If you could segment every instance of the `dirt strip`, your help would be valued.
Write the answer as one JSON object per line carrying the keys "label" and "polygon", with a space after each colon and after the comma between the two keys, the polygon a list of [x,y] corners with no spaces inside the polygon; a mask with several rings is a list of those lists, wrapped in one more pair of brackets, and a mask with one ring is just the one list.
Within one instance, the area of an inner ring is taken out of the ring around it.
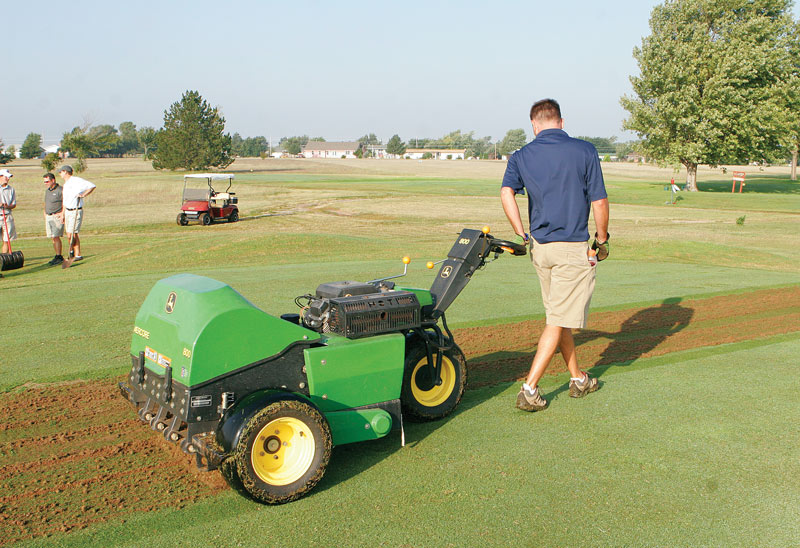
{"label": "dirt strip", "polygon": [[[131,406],[119,396],[115,380],[44,385],[30,385],[0,396],[0,414],[5,418],[0,427],[0,545],[82,529],[92,524],[169,507],[182,507],[228,488],[218,473],[198,473],[192,459],[137,420]],[[703,299],[669,301],[652,307],[591,314],[591,329],[576,333],[579,359],[583,367],[632,363],[641,358],[800,331],[800,286]],[[527,321],[519,323],[455,330],[456,340],[467,355],[471,388],[518,379],[526,374],[544,321]],[[558,355],[549,373],[555,374],[566,368]]]}

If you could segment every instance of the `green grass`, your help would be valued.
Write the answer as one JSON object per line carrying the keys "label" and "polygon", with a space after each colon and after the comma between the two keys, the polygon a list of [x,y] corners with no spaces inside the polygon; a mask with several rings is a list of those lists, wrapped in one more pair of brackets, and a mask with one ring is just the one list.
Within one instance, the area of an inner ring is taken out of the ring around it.
{"label": "green grass", "polygon": [[[282,507],[262,507],[229,492],[183,509],[137,514],[81,532],[21,544],[52,546],[193,546],[198,544],[312,546],[702,546],[790,546],[800,534],[793,511],[798,505],[796,427],[798,411],[792,382],[800,340],[793,334],[712,348],[703,348],[601,369],[606,386],[586,400],[571,401],[563,390],[564,378],[547,378],[544,390],[557,396],[548,412],[527,416],[512,409],[516,386],[498,385],[468,392],[454,418],[437,423],[407,426],[408,446],[400,450],[397,437],[337,448],[326,477],[310,497]],[[43,266],[53,252],[42,231],[40,169],[33,164],[14,171],[19,205],[15,215],[27,266],[1,279],[0,315],[5,318],[0,369],[0,390],[7,391],[25,383],[90,378],[111,380],[129,367],[128,351],[135,313],[155,281],[177,272],[192,272],[225,281],[270,314],[294,311],[293,298],[334,280],[364,280],[402,272],[401,256],[413,257],[405,285],[429,288],[433,275],[423,263],[444,258],[460,228],[490,225],[496,237],[511,236],[497,196],[502,163],[252,161],[233,164],[244,220],[236,225],[178,227],[174,222],[182,185],[180,174],[157,173],[138,160],[94,161],[85,175],[100,187],[88,200],[83,261],[64,271]],[[670,170],[604,165],[611,203],[611,258],[599,266],[593,309],[616,309],[800,283],[800,263],[795,259],[800,192],[784,173],[749,174],[744,194],[731,194],[729,176],[716,171],[701,172],[699,193],[682,193],[677,205],[664,205]],[[451,327],[505,323],[543,315],[537,281],[528,259],[503,258],[478,273],[447,313]]]}
{"label": "green grass", "polygon": [[283,507],[262,507],[230,492],[184,509],[141,514],[69,535],[19,545],[24,546],[191,546],[199,544],[313,546],[793,546],[800,532],[795,510],[800,502],[800,485],[790,479],[800,473],[794,431],[800,417],[793,382],[800,339],[753,347],[748,343],[722,346],[711,356],[640,360],[635,367],[612,367],[601,376],[602,390],[582,400],[571,400],[564,389],[565,378],[547,379],[542,392],[553,399],[548,411],[528,415],[513,408],[516,386],[502,385],[469,392],[453,418],[441,422],[406,426],[407,447],[400,449],[398,436],[335,449],[326,477],[310,496]]}

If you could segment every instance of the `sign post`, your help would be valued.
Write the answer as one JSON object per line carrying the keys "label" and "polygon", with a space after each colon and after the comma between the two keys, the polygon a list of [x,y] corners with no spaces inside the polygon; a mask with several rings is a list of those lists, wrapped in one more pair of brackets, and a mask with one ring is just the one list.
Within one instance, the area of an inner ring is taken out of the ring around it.
{"label": "sign post", "polygon": [[733,171],[733,178],[732,193],[734,193],[737,181],[740,183],[739,192],[740,194],[742,191],[742,187],[745,186],[745,181],[746,173],[741,171]]}

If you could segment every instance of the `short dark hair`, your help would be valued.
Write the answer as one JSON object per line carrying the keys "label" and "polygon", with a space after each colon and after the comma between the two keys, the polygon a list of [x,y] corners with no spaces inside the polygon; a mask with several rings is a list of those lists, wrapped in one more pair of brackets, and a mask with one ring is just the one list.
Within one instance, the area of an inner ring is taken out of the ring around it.
{"label": "short dark hair", "polygon": [[55,175],[52,173],[47,173],[42,177],[45,179],[49,179],[47,180],[54,181],[55,179]]}
{"label": "short dark hair", "polygon": [[562,119],[560,105],[553,99],[542,99],[533,104],[530,110],[530,119],[542,122],[545,121],[557,121]]}

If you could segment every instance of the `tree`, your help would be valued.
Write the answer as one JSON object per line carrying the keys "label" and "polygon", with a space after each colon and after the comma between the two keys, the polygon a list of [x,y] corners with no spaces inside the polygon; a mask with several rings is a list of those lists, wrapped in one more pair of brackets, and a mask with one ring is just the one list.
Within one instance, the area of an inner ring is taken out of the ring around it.
{"label": "tree", "polygon": [[621,104],[630,114],[622,126],[641,136],[640,151],[662,163],[680,163],[687,169],[687,189],[696,190],[696,171],[699,164],[739,163],[769,158],[779,150],[785,104],[783,97],[792,72],[793,64],[791,42],[793,24],[789,11],[791,0],[669,0],[653,9],[650,21],[651,35],[642,40],[642,47],[633,49],[641,74],[630,78],[635,95],[621,97]]}
{"label": "tree", "polygon": [[224,133],[224,119],[219,113],[217,108],[212,108],[197,91],[186,91],[180,100],[172,104],[164,114],[164,127],[158,131],[156,138],[156,149],[153,153],[153,167],[157,169],[177,169],[200,170],[212,167],[224,168],[232,163],[230,134]]}
{"label": "tree", "polygon": [[56,153],[47,153],[41,162],[41,165],[46,172],[52,172],[60,161],[60,156]]}
{"label": "tree", "polygon": [[130,154],[138,152],[140,148],[136,126],[133,122],[127,121],[119,124],[119,133],[118,154],[123,155]]}
{"label": "tree", "polygon": [[472,158],[487,159],[491,146],[491,136],[486,136],[482,138],[473,140],[466,145],[466,158]]}
{"label": "tree", "polygon": [[[0,164],[4,164],[8,163],[14,159],[14,155],[10,153],[10,150],[5,150],[3,142],[0,138]],[[10,149],[14,147],[12,146]]]}
{"label": "tree", "polygon": [[514,129],[508,131],[504,137],[498,145],[498,150],[500,154],[507,155],[523,147],[527,142],[527,138],[524,129]]}
{"label": "tree", "polygon": [[386,149],[387,153],[399,156],[405,154],[406,149],[406,145],[400,138],[397,134],[396,134],[391,137],[387,143]]}
{"label": "tree", "polygon": [[155,150],[156,144],[157,131],[151,127],[147,126],[140,128],[137,132],[137,139],[139,147],[143,150],[143,156],[145,160],[151,160],[153,151]]}
{"label": "tree", "polygon": [[29,133],[25,139],[20,149],[20,157],[23,159],[29,159],[38,158],[43,150],[41,144],[42,139],[40,134],[34,133]]}
{"label": "tree", "polygon": [[117,157],[121,156],[120,149],[120,137],[115,126],[108,124],[104,124],[91,127],[86,134],[93,144],[93,151],[90,156],[107,157]]}
{"label": "tree", "polygon": [[279,145],[282,146],[287,153],[293,155],[299,155],[303,147],[308,143],[309,139],[307,135],[303,136],[285,137],[281,138]]}
{"label": "tree", "polygon": [[592,143],[600,154],[612,154],[616,152],[616,136],[608,137],[597,137],[579,136],[576,138]]}
{"label": "tree", "polygon": [[65,133],[62,137],[61,144],[61,149],[70,153],[76,160],[74,167],[76,172],[83,172],[86,168],[86,159],[97,154],[97,147],[88,133],[88,129],[85,125],[76,127],[70,132]]}

